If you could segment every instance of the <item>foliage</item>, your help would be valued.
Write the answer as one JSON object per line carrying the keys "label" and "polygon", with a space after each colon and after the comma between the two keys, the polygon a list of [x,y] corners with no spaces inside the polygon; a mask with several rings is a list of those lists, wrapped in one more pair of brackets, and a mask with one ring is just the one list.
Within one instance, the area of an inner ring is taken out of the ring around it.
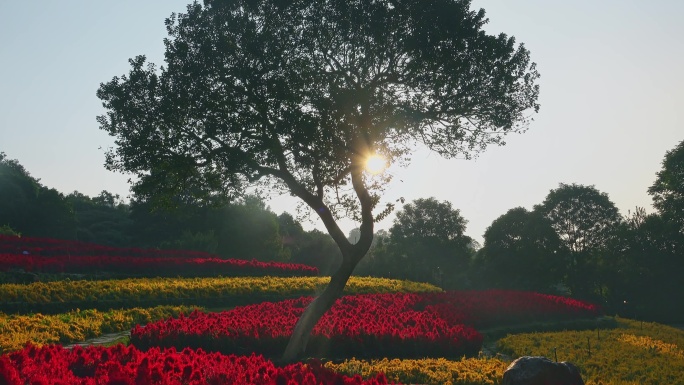
{"label": "foliage", "polygon": [[469,264],[472,253],[469,246],[473,240],[464,234],[467,222],[461,215],[459,210],[454,208],[448,201],[439,202],[435,198],[419,199],[405,205],[397,214],[393,224],[389,231],[388,251],[393,257],[395,266],[402,266],[404,270],[396,271],[394,276],[413,280],[429,282],[439,285],[453,288],[466,277],[464,273]]}
{"label": "foliage", "polygon": [[536,212],[530,212],[524,208],[519,207],[510,210],[505,214],[496,219],[485,231],[483,248],[478,251],[476,259],[473,264],[477,277],[475,284],[481,287],[489,287],[549,292],[552,286],[557,284],[563,280],[563,271],[566,261],[565,249],[561,246],[561,241],[548,220]]}
{"label": "foliage", "polygon": [[75,191],[65,197],[73,208],[76,222],[76,237],[79,241],[96,243],[104,245],[121,247],[131,244],[130,227],[132,222],[129,216],[129,206],[118,196],[103,190],[98,196],[92,198]]}
{"label": "foliage", "polygon": [[43,186],[38,179],[32,177],[24,167],[16,160],[7,159],[6,154],[0,152],[0,214],[0,223],[9,226],[17,232],[27,236],[54,236],[69,239],[75,239],[75,220],[73,211],[70,205],[63,195],[56,190]]}
{"label": "foliage", "polygon": [[22,235],[21,234],[15,231],[8,225],[3,225],[1,226],[0,227],[0,235],[13,236],[19,237]]}
{"label": "foliage", "polygon": [[622,219],[616,207],[606,194],[599,191],[594,187],[575,184],[561,184],[557,189],[551,190],[542,204],[535,206],[535,210],[548,219],[569,253],[569,258],[565,268],[567,276],[564,283],[568,286],[573,296],[580,298],[588,298],[597,299],[602,296],[601,290],[605,279],[604,257],[610,243]]}
{"label": "foliage", "polygon": [[681,375],[684,371],[684,331],[663,325],[622,319],[617,319],[622,324],[620,328],[610,330],[576,331],[511,335],[500,340],[498,344],[503,351],[516,357],[524,355],[537,355],[554,357],[554,350],[559,361],[571,361],[579,367],[586,384],[597,385],[639,384],[644,385],[673,384],[681,382]]}
{"label": "foliage", "polygon": [[614,313],[635,318],[670,323],[684,321],[684,309],[671,304],[684,302],[684,287],[679,284],[682,269],[684,269],[684,233],[680,232],[678,224],[657,214],[646,214],[643,209],[637,209],[631,217],[627,217],[620,227],[616,237],[610,248],[610,260],[607,264],[607,286],[609,290],[609,303]]}
{"label": "foliage", "polygon": [[662,168],[657,174],[656,182],[647,190],[652,197],[654,207],[659,211],[662,216],[679,224],[680,230],[684,232],[684,141],[681,141],[677,146],[666,153],[662,163]]}
{"label": "foliage", "polygon": [[[469,157],[492,144],[502,144],[506,133],[525,131],[531,111],[538,111],[538,74],[527,50],[506,35],[490,36],[480,29],[487,22],[482,11],[470,11],[470,0],[406,1],[281,1],[207,0],[204,7],[196,2],[188,6],[186,14],[175,14],[166,21],[169,38],[165,39],[165,66],[158,69],[142,55],[130,60],[131,72],[101,85],[97,93],[107,113],[97,118],[101,128],[115,138],[117,147],[107,154],[107,168],[134,174],[133,190],[139,196],[171,207],[184,198],[206,203],[242,195],[250,187],[275,189],[297,197],[318,215],[341,251],[343,260],[328,287],[306,313],[285,355],[291,358],[300,354],[315,323],[340,295],[355,267],[371,247],[374,223],[394,209],[392,201],[381,206],[381,194],[391,176],[388,172],[373,176],[364,173],[366,159],[379,153],[390,164],[405,161],[418,143],[447,157]],[[350,244],[336,222],[342,214],[362,222],[360,242]]]}
{"label": "foliage", "polygon": [[111,310],[104,312],[93,310],[78,310],[66,313],[51,315],[36,314],[22,315],[6,315],[0,312],[0,354],[21,349],[28,343],[38,346],[46,344],[80,342],[107,333],[123,331],[131,328],[139,324],[144,324],[178,316],[182,313],[188,314],[198,308],[179,306],[159,306],[151,308],[136,308],[124,310]]}

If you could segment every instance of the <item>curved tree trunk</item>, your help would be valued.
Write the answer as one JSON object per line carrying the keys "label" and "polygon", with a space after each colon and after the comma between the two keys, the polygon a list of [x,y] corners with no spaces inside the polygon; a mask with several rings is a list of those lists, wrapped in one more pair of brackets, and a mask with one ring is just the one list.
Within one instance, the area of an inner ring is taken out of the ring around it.
{"label": "curved tree trunk", "polygon": [[364,255],[359,255],[351,256],[343,255],[343,261],[341,266],[333,275],[330,282],[321,294],[312,301],[307,307],[302,315],[297,322],[281,360],[287,363],[292,362],[300,358],[304,354],[311,332],[322,316],[333,306],[335,302],[342,294],[345,286],[354,269]]}

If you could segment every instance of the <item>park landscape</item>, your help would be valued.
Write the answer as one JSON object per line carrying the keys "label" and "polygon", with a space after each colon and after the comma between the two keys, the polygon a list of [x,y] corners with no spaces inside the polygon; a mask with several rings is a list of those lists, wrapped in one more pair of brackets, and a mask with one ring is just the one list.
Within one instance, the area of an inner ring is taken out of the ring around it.
{"label": "park landscape", "polygon": [[[500,384],[508,365],[519,356],[540,356],[577,365],[586,384],[684,384],[684,332],[667,324],[682,321],[684,292],[679,281],[684,243],[684,141],[668,153],[650,190],[657,213],[648,214],[642,207],[623,217],[607,195],[593,186],[561,183],[534,209],[512,208],[486,229],[483,246],[464,234],[467,221],[450,203],[426,197],[409,202],[384,194],[394,176],[387,167],[407,165],[418,147],[445,158],[472,159],[491,146],[504,145],[506,135],[525,132],[539,109],[539,71],[525,46],[506,34],[488,35],[484,10],[471,10],[470,0],[382,0],[278,1],[206,0],[166,19],[165,65],[158,67],[141,54],[129,60],[130,72],[100,84],[97,94],[105,111],[96,121],[115,141],[105,154],[106,169],[130,175],[130,202],[104,191],[95,199],[76,192],[66,196],[42,184],[17,162],[0,152],[0,378],[3,384]],[[265,191],[299,198],[303,210],[326,231],[305,232],[292,215],[273,215],[261,199]],[[376,231],[375,224],[396,211],[396,219],[388,232]],[[344,217],[359,224],[347,237],[339,224]]]}
{"label": "park landscape", "polygon": [[[536,355],[577,363],[587,384],[679,384],[684,366],[684,332],[670,326],[607,315],[596,305],[567,297],[516,290],[445,291],[431,284],[369,277],[352,277],[343,295],[314,328],[305,358],[296,363],[278,363],[297,318],[330,278],[318,276],[310,266],[230,260],[220,268],[207,262],[204,273],[192,266],[216,258],[202,253],[106,247],[74,241],[10,236],[1,236],[0,270],[21,270],[51,277],[49,282],[0,284],[0,378],[7,384],[221,384],[225,383],[246,384],[381,384],[385,383],[472,384],[500,384],[503,373],[514,357]],[[166,277],[156,277],[153,271],[129,269],[134,278],[124,278],[122,266],[157,264]],[[130,331],[103,345],[83,342],[121,331]],[[116,272],[116,279],[96,279],[96,273]]]}

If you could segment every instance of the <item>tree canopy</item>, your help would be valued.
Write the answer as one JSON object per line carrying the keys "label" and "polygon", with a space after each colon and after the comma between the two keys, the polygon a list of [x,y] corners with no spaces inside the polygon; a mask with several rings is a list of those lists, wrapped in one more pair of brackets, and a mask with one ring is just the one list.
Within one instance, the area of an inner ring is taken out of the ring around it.
{"label": "tree canopy", "polygon": [[[365,255],[373,239],[373,222],[392,210],[392,202],[380,203],[382,190],[391,176],[388,172],[373,177],[363,171],[367,158],[380,154],[389,164],[406,162],[411,151],[420,144],[446,157],[469,157],[491,144],[503,144],[504,134],[526,130],[530,115],[538,110],[538,74],[525,47],[506,35],[489,35],[481,29],[487,21],[484,10],[471,11],[469,0],[329,0],[325,1],[219,0],[189,4],[186,13],[174,14],[166,20],[165,66],[158,67],[139,56],[130,60],[131,72],[101,85],[97,93],[107,112],[98,118],[101,128],[116,138],[116,146],[107,154],[107,168],[135,174],[133,191],[168,204],[173,202],[167,197],[192,196],[206,201],[240,195],[249,187],[278,189],[296,196],[317,213],[342,252],[343,261],[327,289],[312,304],[298,324],[285,357],[302,354],[309,331],[339,295],[358,261]],[[359,242],[351,245],[335,221],[341,214],[361,221]]]}
{"label": "tree canopy", "polygon": [[682,232],[684,232],[684,141],[681,141],[676,147],[667,152],[662,163],[662,169],[657,173],[657,177],[655,183],[647,190],[652,197],[654,207],[665,217],[678,223],[681,227]]}
{"label": "tree canopy", "polygon": [[505,214],[496,219],[485,231],[483,248],[478,251],[476,268],[481,272],[482,287],[491,287],[548,292],[551,286],[560,283],[563,277],[562,273],[565,262],[564,249],[558,236],[551,225],[550,221],[537,212],[531,212],[522,207],[517,207],[510,210]]}

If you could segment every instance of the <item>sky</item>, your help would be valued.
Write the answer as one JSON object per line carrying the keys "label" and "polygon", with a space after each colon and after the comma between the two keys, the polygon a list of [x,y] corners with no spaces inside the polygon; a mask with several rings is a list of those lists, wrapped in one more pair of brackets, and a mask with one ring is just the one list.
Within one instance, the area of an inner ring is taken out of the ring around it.
{"label": "sky", "polygon": [[[525,133],[508,136],[504,147],[490,147],[473,160],[445,160],[427,151],[416,151],[408,168],[389,168],[395,179],[387,188],[387,200],[429,198],[450,202],[468,221],[466,234],[480,242],[487,226],[510,209],[521,206],[530,209],[561,183],[590,185],[607,194],[624,215],[638,206],[653,211],[647,189],[654,182],[665,153],[684,139],[684,11],[684,2],[677,0],[571,0],[472,0],[472,8],[485,8],[489,22],[484,29],[491,34],[507,33],[526,46],[540,73],[540,110]],[[128,176],[104,169],[104,153],[115,141],[100,129],[95,117],[105,112],[95,93],[101,83],[129,72],[128,59],[144,53],[151,62],[163,65],[164,20],[173,12],[184,12],[189,0],[127,0],[107,1],[66,0],[0,1],[0,151],[21,164],[43,184],[66,194],[75,191],[94,197],[104,190],[124,196],[129,196]],[[267,203],[274,212],[296,212],[297,200],[275,195]],[[375,225],[377,230],[390,228],[393,215]],[[306,229],[324,227],[314,219],[303,224]],[[340,222],[346,232],[357,226],[351,221]]]}

